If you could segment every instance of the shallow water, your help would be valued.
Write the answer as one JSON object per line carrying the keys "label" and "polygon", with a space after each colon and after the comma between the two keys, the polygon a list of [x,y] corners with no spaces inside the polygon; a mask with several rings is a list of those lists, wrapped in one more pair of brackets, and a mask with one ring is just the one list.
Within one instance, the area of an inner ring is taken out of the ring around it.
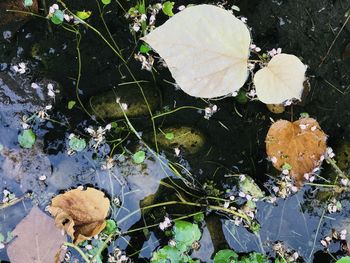
{"label": "shallow water", "polygon": [[[11,166],[6,165],[6,156],[0,157],[0,190],[8,189],[19,197],[30,189],[34,194],[34,198],[0,210],[0,233],[6,233],[12,230],[29,211],[34,202],[42,208],[48,205],[51,197],[63,190],[82,185],[92,185],[103,190],[110,198],[119,197],[122,201],[122,208],[112,210],[111,217],[118,221],[139,208],[140,201],[157,191],[160,180],[168,176],[177,177],[160,162],[178,162],[190,171],[199,188],[210,182],[220,191],[232,188],[232,179],[223,176],[228,173],[244,173],[254,177],[262,188],[270,189],[271,181],[267,175],[276,174],[266,158],[264,140],[272,119],[296,120],[301,112],[307,112],[319,121],[322,128],[329,136],[328,145],[336,149],[350,139],[350,113],[347,106],[350,101],[350,61],[341,60],[341,54],[350,39],[349,27],[343,29],[323,64],[319,66],[344,22],[344,14],[350,7],[350,0],[271,1],[267,0],[242,1],[233,1],[241,10],[240,15],[247,17],[254,42],[265,51],[280,46],[285,52],[295,54],[308,64],[311,89],[304,104],[291,107],[282,115],[271,114],[262,103],[252,102],[242,105],[229,98],[214,102],[220,109],[209,121],[195,110],[182,110],[158,121],[158,126],[177,125],[189,126],[203,131],[206,137],[206,147],[197,155],[177,157],[173,154],[164,153],[158,161],[147,151],[147,162],[142,166],[135,166],[129,157],[121,157],[116,167],[108,171],[101,170],[100,160],[108,154],[110,148],[107,144],[98,151],[88,150],[70,157],[67,153],[68,136],[72,132],[82,132],[89,125],[96,125],[79,106],[71,110],[67,110],[67,102],[75,99],[75,83],[77,72],[77,64],[74,35],[54,26],[53,35],[48,32],[46,22],[36,19],[29,22],[20,30],[12,44],[2,43],[1,63],[6,63],[30,60],[29,82],[36,81],[44,76],[61,84],[61,93],[56,99],[50,118],[62,124],[51,121],[38,123],[33,127],[41,143],[28,156],[39,156],[40,161],[26,162],[19,160],[19,167],[15,176],[9,177]],[[324,214],[325,203],[317,203],[315,196],[317,188],[305,187],[296,194],[273,205],[266,202],[259,202],[257,218],[262,227],[258,236],[241,227],[237,227],[225,216],[208,211],[208,217],[217,230],[217,240],[209,232],[209,219],[204,226],[200,249],[191,255],[207,263],[216,250],[227,247],[243,253],[253,251],[264,252],[273,257],[271,243],[282,240],[285,245],[298,251],[306,262],[322,262],[314,258],[314,253],[324,251],[320,241],[323,237],[330,234],[333,228],[340,229],[348,228],[349,205],[347,194],[340,196],[343,210],[335,214]],[[117,84],[129,80],[122,78],[126,72],[109,48],[93,33],[85,29],[82,33],[81,49],[83,66],[79,92],[83,103],[87,106],[89,97],[110,89]],[[17,142],[17,135],[21,129],[19,113],[33,110],[33,106],[22,102],[11,104],[1,103],[0,122],[0,144],[18,153],[22,151]],[[138,232],[125,239],[118,239],[111,245],[117,245],[131,254],[141,249],[134,257],[136,262],[147,262],[154,250],[167,239],[156,227],[146,234]],[[162,107],[189,106],[206,107],[204,102],[186,95],[162,80],[173,81],[167,71],[163,70],[156,78],[156,84],[162,95]],[[106,20],[119,45],[129,54],[135,46],[121,10],[112,5],[114,11],[106,15]],[[140,213],[136,213],[120,225],[123,231],[157,222],[152,214],[141,217]],[[151,123],[146,117],[131,120],[137,130],[146,133],[151,130]],[[180,207],[170,207],[165,211],[173,218],[198,211],[190,208]],[[138,79],[152,80],[152,76],[147,72],[141,72],[139,63],[131,62],[131,66]],[[156,196],[156,203],[171,200],[176,193],[168,188]],[[137,138],[131,137],[123,144],[132,153],[139,146]],[[73,1],[77,8],[96,9],[94,3],[83,4],[79,1]],[[39,43],[41,50],[40,60],[33,58],[33,47]],[[321,176],[327,176],[331,168],[324,164]],[[0,260],[8,260],[4,248],[0,253]],[[99,29],[101,24],[97,16],[91,19]],[[48,177],[44,183],[37,178],[43,174]],[[193,192],[204,195],[208,188]],[[341,249],[335,245],[330,248],[334,253]],[[9,68],[4,66],[1,71],[7,72]],[[20,46],[24,51],[17,56]],[[323,253],[324,262],[330,262]],[[160,209],[158,214],[163,215],[164,210]],[[180,181],[175,181],[184,188]],[[29,32],[31,37],[25,38]]]}

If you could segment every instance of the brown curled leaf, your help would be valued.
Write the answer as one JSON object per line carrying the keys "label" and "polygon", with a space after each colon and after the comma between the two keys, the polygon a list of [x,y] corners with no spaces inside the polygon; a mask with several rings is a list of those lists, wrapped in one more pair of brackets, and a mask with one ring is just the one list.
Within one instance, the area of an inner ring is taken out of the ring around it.
{"label": "brown curled leaf", "polygon": [[78,244],[98,234],[105,228],[106,222],[106,218],[108,214],[110,203],[109,199],[105,197],[104,192],[91,188],[87,188],[86,190],[80,189],[74,189],[59,195],[52,199],[52,203],[48,210],[55,218],[56,226],[61,229],[64,229],[73,240],[74,244]]}

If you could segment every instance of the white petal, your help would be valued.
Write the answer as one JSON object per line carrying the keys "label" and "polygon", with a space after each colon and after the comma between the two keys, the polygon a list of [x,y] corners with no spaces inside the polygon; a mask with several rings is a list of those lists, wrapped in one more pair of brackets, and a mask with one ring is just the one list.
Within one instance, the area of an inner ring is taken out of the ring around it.
{"label": "white petal", "polygon": [[156,29],[142,39],[150,45],[165,61],[174,79],[184,92],[192,96],[206,98],[212,98],[227,95],[237,90],[244,85],[248,75],[247,65],[249,54],[249,47],[251,42],[250,33],[246,25],[234,16],[228,11],[212,5],[199,5],[189,7],[178,13],[171,18],[161,26]]}
{"label": "white petal", "polygon": [[259,100],[267,104],[279,104],[290,99],[301,99],[305,77],[306,67],[296,56],[287,54],[276,54],[270,61],[267,66],[259,70],[254,77],[254,82]]}

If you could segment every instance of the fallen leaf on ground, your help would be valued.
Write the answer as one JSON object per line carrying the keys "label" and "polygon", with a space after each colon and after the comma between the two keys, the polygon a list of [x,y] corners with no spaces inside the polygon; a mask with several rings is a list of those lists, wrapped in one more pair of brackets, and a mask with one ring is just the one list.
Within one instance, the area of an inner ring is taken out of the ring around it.
{"label": "fallen leaf on ground", "polygon": [[272,161],[275,168],[279,170],[283,170],[283,166],[286,164],[291,167],[290,172],[291,176],[295,179],[297,184],[302,184],[304,174],[312,172],[314,168],[319,167],[321,156],[325,154],[327,146],[326,143],[327,136],[321,129],[317,121],[311,118],[304,118],[292,123],[285,120],[280,120],[271,125],[265,140],[267,154]]}
{"label": "fallen leaf on ground", "polygon": [[7,251],[9,257],[12,263],[34,262],[39,263],[47,263],[60,262],[65,251],[61,248],[66,240],[66,236],[62,234],[60,230],[56,228],[54,220],[43,212],[37,207],[33,207],[29,214],[18,224],[12,233],[15,238],[13,242],[8,246]]}
{"label": "fallen leaf on ground", "polygon": [[244,84],[248,76],[248,71],[247,67],[249,54],[249,48],[251,41],[250,33],[246,25],[228,11],[213,5],[199,5],[189,7],[178,13],[173,16],[162,25],[151,32],[142,39],[150,45],[165,61],[174,79],[183,91],[192,96],[206,98],[212,98],[227,95],[239,90]]}
{"label": "fallen leaf on ground", "polygon": [[287,100],[295,99],[300,100],[303,92],[304,86],[306,67],[296,56],[288,54],[278,54],[273,57],[267,65],[267,66],[259,70],[254,77],[254,83],[259,100],[266,104],[280,104]]}
{"label": "fallen leaf on ground", "polygon": [[93,188],[88,187],[86,190],[80,189],[75,189],[68,191],[53,198],[49,211],[55,218],[56,226],[61,229],[64,229],[73,240],[74,244],[78,244],[98,234],[105,228],[106,224],[105,218],[107,217],[110,205],[110,202],[103,192]]}

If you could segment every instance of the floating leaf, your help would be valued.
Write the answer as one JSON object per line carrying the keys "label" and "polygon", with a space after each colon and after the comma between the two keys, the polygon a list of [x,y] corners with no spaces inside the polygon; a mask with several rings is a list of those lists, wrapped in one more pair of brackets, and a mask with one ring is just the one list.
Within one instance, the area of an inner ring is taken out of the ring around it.
{"label": "floating leaf", "polygon": [[51,20],[54,24],[59,25],[63,23],[64,19],[64,15],[63,11],[59,10],[55,10],[55,11],[51,17]]}
{"label": "floating leaf", "polygon": [[136,164],[140,164],[144,162],[145,158],[145,152],[141,150],[142,151],[137,151],[133,156],[133,160]]}
{"label": "floating leaf", "polygon": [[163,5],[162,10],[164,14],[170,17],[174,16],[173,10],[174,6],[174,2],[168,1],[164,2]]}
{"label": "floating leaf", "polygon": [[237,262],[238,260],[238,256],[235,252],[230,249],[225,249],[218,251],[215,255],[215,256],[213,260],[214,263],[226,263]]}
{"label": "floating leaf", "polygon": [[165,134],[165,138],[169,140],[173,140],[175,136],[173,132],[169,132]]}
{"label": "floating leaf", "polygon": [[18,141],[21,146],[21,147],[29,149],[30,147],[31,149],[36,140],[36,136],[31,129],[26,129],[19,135],[18,136]]}
{"label": "floating leaf", "polygon": [[254,252],[253,252],[248,255],[249,256],[245,256],[238,262],[243,263],[269,263],[269,262],[268,258],[264,255],[260,253]]}
{"label": "floating leaf", "polygon": [[206,98],[212,98],[226,95],[238,90],[243,86],[248,76],[247,63],[249,55],[249,47],[251,40],[249,31],[244,23],[229,12],[221,8],[211,5],[199,5],[189,7],[177,13],[162,25],[151,32],[142,39],[150,45],[165,61],[174,79],[184,92],[192,96]]}
{"label": "floating leaf", "polygon": [[106,227],[106,218],[108,214],[110,204],[109,200],[105,196],[103,192],[90,187],[85,190],[77,189],[71,190],[63,194],[61,194],[52,199],[52,202],[49,211],[55,218],[56,226],[61,229],[64,229],[67,233],[72,238],[74,243],[77,244],[94,236],[101,232]]}
{"label": "floating leaf", "polygon": [[186,221],[180,220],[175,222],[175,224],[173,228],[173,233],[174,239],[176,243],[176,247],[181,251],[183,252],[187,250],[194,242],[199,240],[201,237],[201,232],[197,224],[194,224]]}
{"label": "floating leaf", "polygon": [[92,12],[90,11],[77,11],[76,16],[83,20],[84,20],[90,17]]}
{"label": "floating leaf", "polygon": [[85,149],[86,145],[86,143],[84,139],[83,138],[79,138],[74,136],[75,137],[70,138],[69,141],[69,147],[73,150],[79,152],[83,151]]}
{"label": "floating leaf", "polygon": [[299,184],[303,181],[303,174],[312,172],[314,168],[318,167],[320,164],[320,159],[326,150],[326,142],[327,136],[321,129],[317,121],[311,118],[304,118],[292,123],[285,120],[280,120],[271,125],[271,126],[266,137],[266,150],[269,157],[273,162],[274,167],[279,170],[283,170],[286,164],[290,169],[290,173],[296,180]]}
{"label": "floating leaf", "polygon": [[306,67],[296,56],[287,54],[278,54],[271,59],[267,66],[259,70],[254,77],[254,83],[259,100],[267,104],[279,104],[291,99],[301,99],[302,93],[304,88],[303,83],[305,80]]}
{"label": "floating leaf", "polygon": [[75,106],[76,102],[77,101],[69,101],[68,104],[68,109],[71,109]]}
{"label": "floating leaf", "polygon": [[347,257],[343,257],[340,259],[335,262],[337,263],[350,263],[350,258],[348,255]]}
{"label": "floating leaf", "polygon": [[251,177],[247,176],[245,176],[244,180],[240,181],[239,184],[240,191],[246,194],[252,195],[251,196],[251,197],[259,199],[264,197],[265,195],[264,193],[254,181]]}
{"label": "floating leaf", "polygon": [[107,5],[111,3],[111,0],[101,0],[104,5]]}
{"label": "floating leaf", "polygon": [[106,221],[106,225],[104,230],[102,231],[108,235],[114,233],[117,229],[117,225],[115,221],[111,219],[110,219]]}
{"label": "floating leaf", "polygon": [[43,263],[59,262],[63,251],[61,247],[66,240],[66,236],[62,234],[60,230],[56,228],[54,220],[43,212],[37,207],[33,207],[30,212],[16,227],[13,232],[13,235],[17,237],[9,244],[7,251],[9,257],[12,263],[34,262]]}
{"label": "floating leaf", "polygon": [[169,262],[174,263],[178,263],[187,262],[186,260],[185,262],[184,255],[175,247],[169,246],[167,245],[155,252],[153,254],[151,261],[151,263],[165,263]]}
{"label": "floating leaf", "polygon": [[147,54],[150,50],[151,52],[151,49],[148,45],[144,44],[143,43],[140,47],[139,51],[141,52],[139,53]]}

